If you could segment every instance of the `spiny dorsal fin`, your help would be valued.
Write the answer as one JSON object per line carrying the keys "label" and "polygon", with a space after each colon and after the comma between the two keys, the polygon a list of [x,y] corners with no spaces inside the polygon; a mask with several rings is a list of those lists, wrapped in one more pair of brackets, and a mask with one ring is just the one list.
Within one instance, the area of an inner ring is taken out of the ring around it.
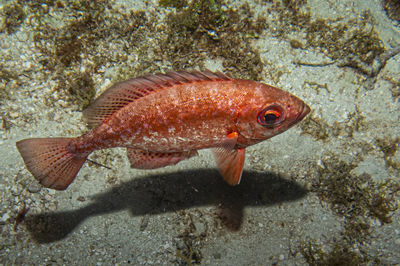
{"label": "spiny dorsal fin", "polygon": [[165,74],[159,73],[152,75],[147,75],[131,79],[115,84],[109,88],[92,103],[88,108],[83,111],[83,115],[87,123],[92,126],[96,126],[100,124],[115,112],[137,99],[158,91],[164,89],[180,84],[204,81],[231,80],[232,78],[221,72],[211,72],[209,69],[204,71],[170,71]]}

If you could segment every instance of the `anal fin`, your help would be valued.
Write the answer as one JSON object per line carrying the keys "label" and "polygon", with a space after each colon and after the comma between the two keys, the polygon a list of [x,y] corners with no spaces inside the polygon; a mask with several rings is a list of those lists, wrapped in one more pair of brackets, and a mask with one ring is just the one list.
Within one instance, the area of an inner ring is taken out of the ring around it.
{"label": "anal fin", "polygon": [[131,167],[131,168],[144,169],[154,169],[164,167],[170,165],[174,165],[183,160],[188,159],[192,157],[197,155],[197,151],[191,151],[168,153],[162,153],[145,151],[137,149],[127,148],[127,154]]}

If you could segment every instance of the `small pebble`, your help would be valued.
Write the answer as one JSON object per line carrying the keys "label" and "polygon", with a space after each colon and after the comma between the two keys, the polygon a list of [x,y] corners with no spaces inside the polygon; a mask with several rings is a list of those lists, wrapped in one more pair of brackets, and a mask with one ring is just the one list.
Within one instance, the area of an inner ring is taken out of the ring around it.
{"label": "small pebble", "polygon": [[8,212],[7,212],[4,214],[3,215],[0,219],[1,222],[6,222],[10,217]]}
{"label": "small pebble", "polygon": [[197,233],[200,234],[204,233],[206,230],[205,226],[204,224],[199,222],[196,222],[194,223]]}
{"label": "small pebble", "polygon": [[31,181],[27,186],[27,190],[31,193],[37,193],[41,190],[42,186],[37,182],[35,181]]}

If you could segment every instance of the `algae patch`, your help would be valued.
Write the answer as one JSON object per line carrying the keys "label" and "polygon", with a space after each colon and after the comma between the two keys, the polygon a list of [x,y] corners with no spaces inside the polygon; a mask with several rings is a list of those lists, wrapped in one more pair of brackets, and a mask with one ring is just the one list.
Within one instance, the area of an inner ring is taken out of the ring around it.
{"label": "algae patch", "polygon": [[167,16],[166,23],[167,27],[167,35],[162,37],[157,55],[171,62],[175,69],[193,68],[198,66],[202,67],[205,60],[209,58],[217,60],[222,59],[222,66],[236,77],[243,77],[251,79],[259,80],[263,69],[263,65],[258,51],[252,47],[251,40],[258,37],[266,27],[265,20],[261,17],[255,18],[254,11],[251,10],[248,4],[244,4],[237,10],[227,6],[224,2],[211,0],[205,1],[191,1],[187,7],[177,11],[171,11]]}
{"label": "algae patch", "polygon": [[10,81],[17,81],[18,79],[18,75],[13,71],[12,71],[6,67],[3,63],[0,63],[0,101],[4,100],[4,99],[8,98],[9,94],[10,84],[9,86]]}
{"label": "algae patch", "polygon": [[333,211],[339,215],[351,220],[359,217],[377,219],[383,224],[391,222],[391,214],[398,208],[395,197],[400,188],[400,184],[392,180],[388,180],[381,183],[374,182],[369,174],[364,174],[360,176],[355,176],[350,171],[355,168],[355,165],[349,164],[342,161],[336,161],[336,159],[331,159],[323,161],[324,168],[319,167],[319,178],[314,181],[312,191],[317,193],[320,199],[329,203]]}
{"label": "algae patch", "polygon": [[[318,18],[312,18],[310,11],[306,6],[307,1],[274,1],[268,9],[276,15],[269,28],[271,35],[281,39],[289,39],[291,46],[295,49],[314,49],[321,52],[333,61],[325,64],[330,64],[335,63],[339,66],[353,68],[368,76],[376,75],[376,67],[374,63],[385,50],[376,30],[374,27],[375,22],[369,11],[362,12],[358,17],[349,19],[344,17],[338,17],[334,19]],[[300,37],[293,38],[293,34]]]}
{"label": "algae patch", "polygon": [[181,8],[186,7],[188,3],[187,2],[186,0],[159,0],[159,5],[163,7],[172,7],[180,9]]}
{"label": "algae patch", "polygon": [[400,2],[397,0],[381,0],[382,4],[388,16],[393,20],[395,20],[400,21]]}
{"label": "algae patch", "polygon": [[0,11],[1,22],[0,27],[0,33],[5,32],[8,34],[11,34],[17,31],[23,22],[26,16],[25,12],[22,5],[19,3],[12,3],[5,5]]}
{"label": "algae patch", "polygon": [[[47,71],[49,79],[56,81],[55,91],[61,90],[65,92],[69,100],[78,105],[80,109],[85,108],[93,99],[95,95],[95,79],[104,72],[103,68],[117,62],[126,61],[127,54],[133,51],[129,47],[142,40],[142,25],[148,22],[143,11],[131,12],[125,12],[113,7],[110,1],[100,1],[96,2],[83,0],[69,2],[59,2],[48,7],[40,18],[34,16],[32,24],[35,32],[34,40],[36,48],[42,55],[40,62]],[[30,6],[32,11],[37,7]]]}
{"label": "algae patch", "polygon": [[317,194],[321,201],[326,202],[335,213],[344,218],[343,230],[340,238],[330,242],[331,247],[324,249],[321,244],[312,239],[307,241],[303,241],[299,247],[299,251],[310,265],[358,265],[361,263],[379,263],[379,258],[369,255],[365,246],[369,243],[372,230],[371,221],[378,220],[382,225],[392,222],[391,217],[398,208],[397,198],[400,194],[400,183],[390,179],[380,182],[373,181],[371,176],[365,173],[359,176],[354,175],[351,171],[357,166],[351,163],[347,163],[333,156],[331,158],[323,160],[322,164],[313,180],[312,184],[311,191]]}
{"label": "algae patch", "polygon": [[[340,136],[344,136],[352,138],[354,133],[362,131],[366,126],[365,117],[362,115],[357,106],[355,106],[355,110],[348,114],[348,118],[342,122],[336,122],[331,125],[322,119],[318,117],[313,113],[308,117],[299,125],[301,129],[303,134],[309,135],[315,139],[326,142],[331,138]],[[326,89],[325,87],[322,88]]]}
{"label": "algae patch", "polygon": [[379,259],[375,258],[371,258],[355,250],[342,242],[336,243],[333,248],[329,251],[325,250],[322,246],[314,241],[310,241],[310,242],[302,244],[300,251],[309,265],[330,265],[334,266],[337,265],[363,265],[369,263],[379,264]]}
{"label": "algae patch", "polygon": [[400,137],[395,137],[397,138],[387,139],[377,139],[376,141],[378,146],[383,153],[384,155],[385,162],[388,167],[392,167],[394,169],[399,170],[400,168],[400,161],[396,159],[396,153],[398,153],[400,145]]}
{"label": "algae patch", "polygon": [[202,256],[201,248],[202,248],[204,244],[203,241],[206,237],[206,233],[204,232],[200,234],[196,231],[196,226],[194,222],[194,218],[191,212],[187,212],[182,210],[178,214],[180,218],[180,223],[184,224],[184,228],[179,235],[175,238],[177,263],[180,265],[190,265],[201,264]]}

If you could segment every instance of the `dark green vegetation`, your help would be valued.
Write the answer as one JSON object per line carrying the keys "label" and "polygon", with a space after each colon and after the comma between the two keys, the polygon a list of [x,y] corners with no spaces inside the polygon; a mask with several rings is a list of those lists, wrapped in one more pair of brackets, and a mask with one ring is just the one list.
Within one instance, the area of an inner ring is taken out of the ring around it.
{"label": "dark green vegetation", "polygon": [[[306,134],[312,136],[315,140],[327,141],[333,137],[344,136],[352,138],[354,133],[360,131],[365,128],[365,118],[358,109],[356,106],[356,110],[348,115],[348,119],[344,122],[340,123],[336,122],[332,125],[328,124],[323,120],[314,116],[313,113],[305,120],[299,125],[302,130],[302,134]],[[323,89],[328,90],[324,85],[319,85],[318,89]]]}
{"label": "dark green vegetation", "polygon": [[[272,1],[273,3],[270,10],[276,12],[277,16],[272,25],[268,28],[273,35],[282,39],[290,39],[291,46],[296,49],[300,48],[305,49],[316,49],[323,53],[330,59],[339,66],[354,68],[367,76],[376,75],[373,64],[385,50],[374,28],[374,20],[369,12],[364,12],[358,19],[348,19],[344,17],[339,17],[335,19],[327,19],[321,18],[313,19],[309,11],[305,5],[308,1],[304,1],[284,0],[286,1]],[[300,32],[304,33],[304,39],[297,39],[290,37],[292,33],[298,33]],[[301,64],[306,62],[295,62]]]}
{"label": "dark green vegetation", "polygon": [[355,252],[353,248],[345,242],[341,241],[334,244],[334,246],[330,252],[328,252],[325,250],[318,244],[314,241],[307,242],[309,243],[304,243],[301,248],[301,252],[309,265],[315,266],[318,265],[330,266],[347,265],[364,265],[367,263],[372,263],[372,265],[379,265],[380,261],[377,259],[369,258],[366,254],[361,255],[359,252]]}
{"label": "dark green vegetation", "polygon": [[[82,109],[91,102],[95,94],[95,77],[104,73],[101,68],[116,62],[125,62],[128,54],[134,54],[133,48],[143,41],[144,31],[150,31],[153,24],[149,22],[143,11],[123,13],[120,9],[111,7],[110,1],[90,1],[86,0],[66,1],[31,1],[27,2],[18,0],[4,7],[2,19],[9,22],[5,23],[7,35],[15,32],[25,16],[15,16],[15,12],[26,14],[25,22],[32,28],[34,42],[36,49],[41,55],[37,63],[42,65],[46,79],[55,81],[54,91],[60,91],[62,95],[67,95],[67,99],[76,104]],[[6,68],[2,66],[0,73],[2,79],[15,79]],[[60,96],[49,95],[56,101]],[[2,88],[2,94],[6,94]]]}
{"label": "dark green vegetation", "polygon": [[[386,62],[381,62],[380,56],[385,50],[374,27],[374,20],[369,12],[364,12],[357,18],[350,19],[343,17],[339,17],[335,19],[330,19],[320,18],[314,19],[305,5],[308,1],[304,1],[284,0],[286,1],[272,1],[273,3],[270,10],[276,12],[277,15],[272,24],[270,24],[268,29],[275,37],[283,39],[289,39],[291,46],[295,49],[314,49],[326,54],[324,55],[332,61],[319,64],[320,65],[325,65],[334,63],[341,67],[350,67],[355,69],[368,77],[377,75],[379,67]],[[298,39],[291,37],[293,33],[303,33],[304,38]],[[309,62],[296,62],[294,63],[309,65]]]}
{"label": "dark green vegetation", "polygon": [[329,160],[323,161],[324,168],[319,168],[319,177],[314,179],[313,187],[312,191],[317,193],[320,199],[330,203],[331,208],[340,216],[346,217],[346,222],[352,222],[356,219],[367,218],[378,219],[383,224],[391,222],[390,216],[398,207],[394,198],[395,194],[400,190],[400,184],[390,180],[379,183],[374,182],[369,174],[364,174],[360,176],[356,176],[350,172],[356,166],[340,161],[336,158]]}
{"label": "dark green vegetation", "polygon": [[159,0],[159,5],[163,7],[171,7],[180,9],[181,8],[186,7],[188,3],[187,0]]}
{"label": "dark green vegetation", "polygon": [[[95,95],[95,88],[94,75],[102,73],[101,68],[113,62],[124,62],[128,53],[132,53],[130,46],[135,46],[135,43],[142,41],[141,37],[143,33],[141,27],[148,22],[144,12],[136,12],[124,13],[118,9],[113,9],[108,1],[94,1],[81,0],[65,3],[61,2],[51,3],[46,10],[42,10],[41,15],[34,24],[35,35],[34,39],[36,47],[43,55],[40,63],[50,72],[49,77],[57,82],[55,90],[65,90],[72,101],[79,104],[82,109],[89,104]],[[52,20],[53,15],[61,15],[61,27]],[[121,51],[113,52],[116,43],[122,43]]]}
{"label": "dark green vegetation", "polygon": [[[377,147],[382,151],[386,166],[398,170],[400,165],[394,158],[399,149],[400,138],[378,138],[374,144],[354,141],[349,143],[359,155],[351,162],[345,162],[336,156],[332,154],[329,159],[322,161],[323,169],[316,165],[311,168],[319,171],[311,173],[312,192],[316,193],[322,202],[327,203],[336,214],[344,218],[344,228],[341,234],[341,238],[329,242],[330,250],[324,249],[321,244],[312,239],[300,245],[300,251],[310,265],[357,265],[369,263],[379,263],[379,258],[368,253],[366,246],[370,241],[373,230],[371,222],[378,219],[381,225],[392,222],[391,215],[399,209],[397,201],[400,194],[400,183],[394,179],[389,179],[382,182],[373,181],[369,174],[356,175],[351,172],[363,159],[363,155],[375,151]],[[353,133],[364,131],[366,126],[365,118],[356,107],[355,112],[351,113],[346,122],[330,125],[313,115],[300,124],[303,134],[310,134],[315,140],[328,141],[339,136],[345,136],[353,140]],[[326,89],[325,86],[319,85],[316,89]]]}
{"label": "dark green vegetation", "polygon": [[388,15],[391,19],[400,21],[400,2],[397,0],[381,0],[382,4],[386,11]]}
{"label": "dark green vegetation", "polygon": [[393,99],[398,101],[400,97],[400,80],[396,79],[392,77],[389,77],[383,76],[383,80],[384,79],[391,83],[391,88],[390,88]]}
{"label": "dark green vegetation", "polygon": [[[222,5],[219,1],[159,1],[161,7],[173,7],[177,9],[170,10],[165,21],[159,23],[157,18],[142,11],[128,12],[123,9],[112,6],[112,2],[107,0],[101,1],[78,0],[74,1],[36,1],[26,2],[18,0],[4,9],[3,20],[9,21],[5,24],[7,33],[14,32],[27,16],[26,22],[32,27],[36,49],[41,53],[39,62],[46,71],[46,78],[55,81],[54,91],[59,91],[82,109],[92,101],[95,94],[96,78],[109,68],[116,67],[113,82],[142,74],[161,70],[156,61],[168,63],[175,69],[202,67],[205,59],[220,59],[225,69],[239,77],[260,79],[263,67],[259,54],[250,44],[252,39],[256,38],[265,27],[264,19],[254,19],[254,14],[246,4],[237,11]],[[21,15],[16,16],[11,10]],[[7,76],[5,71],[2,76]],[[17,19],[11,22],[11,18]]]}
{"label": "dark green vegetation", "polygon": [[385,162],[387,167],[391,167],[398,170],[400,169],[400,164],[399,162],[394,160],[394,155],[395,157],[396,152],[398,152],[400,147],[400,137],[395,137],[397,138],[387,139],[377,139],[377,146],[380,148],[384,155]]}
{"label": "dark green vegetation", "polygon": [[175,69],[198,67],[202,67],[205,59],[209,58],[222,61],[223,68],[237,77],[249,78],[257,80],[261,78],[263,67],[259,52],[251,47],[252,40],[257,38],[266,27],[265,20],[260,17],[255,19],[255,14],[249,7],[247,3],[242,5],[238,10],[232,9],[220,1],[208,0],[206,1],[191,1],[187,7],[169,13],[166,22],[168,26],[166,35],[162,37],[160,44],[160,49],[156,52],[162,58],[169,61]]}
{"label": "dark green vegetation", "polygon": [[7,98],[8,95],[7,86],[8,83],[13,80],[17,80],[18,79],[18,75],[14,74],[16,73],[12,71],[11,70],[6,68],[3,63],[0,63],[0,101],[3,99]]}
{"label": "dark green vegetation", "polygon": [[184,211],[180,211],[178,216],[182,219],[182,223],[185,224],[185,228],[180,235],[176,238],[177,253],[176,253],[178,265],[196,265],[201,264],[202,255],[201,253],[201,249],[203,245],[203,241],[207,235],[205,233],[199,234],[196,232],[196,228],[193,219],[192,214]]}
{"label": "dark green vegetation", "polygon": [[[116,67],[115,81],[142,74],[162,70],[167,65],[175,69],[203,67],[206,59],[213,59],[221,62],[224,70],[239,78],[262,79],[264,67],[268,68],[267,72],[271,80],[278,81],[283,72],[262,62],[259,51],[253,48],[252,42],[265,32],[282,39],[289,38],[293,48],[318,49],[340,65],[354,67],[367,74],[374,59],[383,52],[383,48],[373,28],[373,19],[366,12],[360,19],[347,21],[343,17],[335,20],[313,19],[305,7],[306,1],[264,1],[270,6],[269,12],[275,15],[271,22],[253,12],[246,3],[236,9],[219,0],[193,1],[177,0],[159,0],[160,8],[169,7],[166,20],[161,21],[154,15],[141,11],[129,12],[122,8],[112,7],[112,1],[107,0],[97,1],[79,0],[71,1],[39,0],[26,2],[18,0],[4,7],[2,14],[4,32],[10,33],[15,32],[24,20],[30,25],[35,33],[34,39],[37,49],[43,54],[39,62],[48,72],[47,78],[56,81],[55,91],[65,91],[71,101],[83,108],[91,102],[95,93],[96,77],[101,75],[109,68]],[[298,39],[288,36],[295,32],[304,32],[305,39]]]}
{"label": "dark green vegetation", "polygon": [[374,220],[378,220],[382,225],[391,222],[391,216],[399,208],[396,199],[400,194],[400,183],[391,180],[387,180],[380,183],[374,181],[370,175],[364,174],[357,176],[350,172],[357,166],[341,161],[333,155],[330,159],[322,161],[323,167],[314,167],[320,170],[313,177],[313,181],[311,191],[317,194],[322,201],[327,203],[336,214],[344,218],[344,228],[339,239],[335,239],[331,244],[331,250],[324,250],[314,239],[303,243],[300,247],[300,251],[310,265],[356,265],[368,263],[379,263],[379,258],[369,255],[364,245],[369,242],[372,230],[371,223]]}
{"label": "dark green vegetation", "polygon": [[[365,12],[362,16],[360,21],[354,20],[347,22],[342,22],[334,20],[326,20],[318,19],[312,22],[306,29],[307,33],[306,37],[308,45],[315,48],[321,49],[322,52],[334,60],[345,60],[339,63],[344,66],[348,66],[356,68],[362,71],[365,71],[362,64],[371,65],[376,57],[383,53],[384,49],[381,42],[373,28],[374,21],[368,12]],[[352,27],[348,26],[350,25],[355,25]]]}
{"label": "dark green vegetation", "polygon": [[5,5],[1,11],[0,15],[1,17],[2,23],[0,26],[0,33],[2,32],[6,32],[7,34],[11,34],[18,30],[19,26],[22,24],[25,17],[26,16],[22,6],[20,3],[10,3],[12,4]]}
{"label": "dark green vegetation", "polygon": [[[21,5],[17,3],[13,3],[6,5],[0,10],[0,34],[12,34],[19,29],[19,28],[26,16],[24,11]],[[16,86],[11,85],[12,81],[19,83],[17,71],[16,71],[5,64],[10,57],[1,50],[0,51],[0,58],[3,60],[0,64],[0,101],[8,98],[10,88],[14,88]]]}

